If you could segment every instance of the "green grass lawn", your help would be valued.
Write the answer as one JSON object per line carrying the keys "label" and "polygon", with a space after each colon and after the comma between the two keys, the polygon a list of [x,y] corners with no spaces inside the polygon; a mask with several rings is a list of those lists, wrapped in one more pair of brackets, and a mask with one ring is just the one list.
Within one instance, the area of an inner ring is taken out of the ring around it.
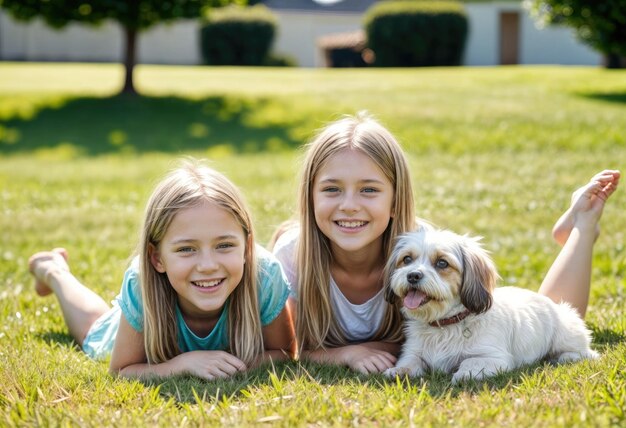
{"label": "green grass lawn", "polygon": [[595,246],[592,295],[587,321],[594,334],[594,346],[603,356],[597,361],[559,366],[541,363],[484,381],[452,387],[449,376],[435,373],[418,380],[395,382],[376,376],[362,376],[342,368],[292,362],[263,368],[222,381],[208,382],[186,377],[144,382],[109,377],[106,363],[90,361],[72,342],[55,299],[35,296],[26,260],[35,251],[64,245],[69,251],[72,269],[81,280],[110,300],[117,294],[125,267],[135,247],[143,208],[153,184],[185,154],[205,158],[242,188],[253,211],[260,243],[267,241],[276,225],[293,214],[300,146],[328,121],[364,109],[378,117],[400,140],[410,159],[418,214],[448,229],[483,236],[500,270],[503,284],[536,289],[559,249],[550,237],[550,228],[569,202],[571,192],[603,167],[626,169],[626,72],[574,67],[446,68],[391,70],[323,70],[138,66],[136,79],[141,98],[114,95],[121,85],[122,67],[114,65],[0,63],[0,318],[0,426],[258,425],[299,426],[375,425],[380,426],[624,426],[626,422],[626,250],[626,189],[619,189],[605,209],[601,235]]}

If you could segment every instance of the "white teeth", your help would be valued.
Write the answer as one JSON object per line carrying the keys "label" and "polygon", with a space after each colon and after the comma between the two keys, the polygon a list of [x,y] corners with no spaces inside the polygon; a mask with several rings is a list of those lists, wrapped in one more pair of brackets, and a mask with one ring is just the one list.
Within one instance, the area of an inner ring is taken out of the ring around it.
{"label": "white teeth", "polygon": [[220,283],[221,283],[221,280],[215,280],[211,281],[196,281],[192,283],[195,285],[204,288],[208,288],[216,286]]}
{"label": "white teeth", "polygon": [[340,227],[351,228],[355,228],[360,227],[366,224],[366,222],[364,221],[337,221],[337,223]]}

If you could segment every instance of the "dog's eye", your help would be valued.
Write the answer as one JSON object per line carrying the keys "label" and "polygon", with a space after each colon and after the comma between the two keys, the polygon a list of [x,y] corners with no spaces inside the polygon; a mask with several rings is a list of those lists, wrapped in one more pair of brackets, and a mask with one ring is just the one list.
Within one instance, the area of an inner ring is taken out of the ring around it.
{"label": "dog's eye", "polygon": [[444,269],[448,267],[449,265],[447,261],[443,259],[438,259],[435,263],[435,267],[439,269]]}
{"label": "dog's eye", "polygon": [[409,265],[408,264],[412,263],[413,259],[411,256],[405,256],[402,260],[405,265]]}

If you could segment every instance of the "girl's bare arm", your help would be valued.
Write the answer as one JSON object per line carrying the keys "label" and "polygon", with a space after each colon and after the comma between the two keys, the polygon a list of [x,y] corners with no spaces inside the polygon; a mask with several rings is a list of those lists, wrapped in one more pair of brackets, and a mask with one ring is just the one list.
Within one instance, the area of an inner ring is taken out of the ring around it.
{"label": "girl's bare arm", "polygon": [[246,370],[246,365],[236,357],[224,351],[193,351],[180,354],[168,361],[156,364],[148,364],[144,345],[143,334],[133,329],[122,315],[110,362],[110,372],[125,377],[144,377],[151,376],[164,377],[181,374],[190,374],[207,380],[231,376],[237,372]]}
{"label": "girl's bare arm", "polygon": [[258,362],[259,363],[270,360],[282,360],[294,358],[297,347],[294,324],[292,315],[294,306],[291,298],[289,298],[284,308],[274,321],[263,328],[263,335],[265,350],[263,355]]}

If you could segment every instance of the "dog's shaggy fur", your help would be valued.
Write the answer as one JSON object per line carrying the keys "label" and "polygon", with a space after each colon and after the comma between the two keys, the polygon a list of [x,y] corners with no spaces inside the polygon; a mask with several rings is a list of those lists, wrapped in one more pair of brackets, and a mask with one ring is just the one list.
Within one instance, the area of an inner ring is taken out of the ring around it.
{"label": "dog's shaggy fur", "polygon": [[492,260],[475,238],[458,235],[449,231],[424,228],[399,237],[385,270],[385,296],[390,303],[399,304],[402,300],[402,311],[406,319],[405,331],[406,341],[396,366],[384,372],[388,376],[407,375],[419,378],[427,369],[453,373],[453,383],[470,379],[480,379],[546,358],[562,362],[598,357],[597,353],[590,349],[591,334],[575,310],[565,303],[557,304],[546,297],[528,290],[512,287],[495,288],[498,275]]}

